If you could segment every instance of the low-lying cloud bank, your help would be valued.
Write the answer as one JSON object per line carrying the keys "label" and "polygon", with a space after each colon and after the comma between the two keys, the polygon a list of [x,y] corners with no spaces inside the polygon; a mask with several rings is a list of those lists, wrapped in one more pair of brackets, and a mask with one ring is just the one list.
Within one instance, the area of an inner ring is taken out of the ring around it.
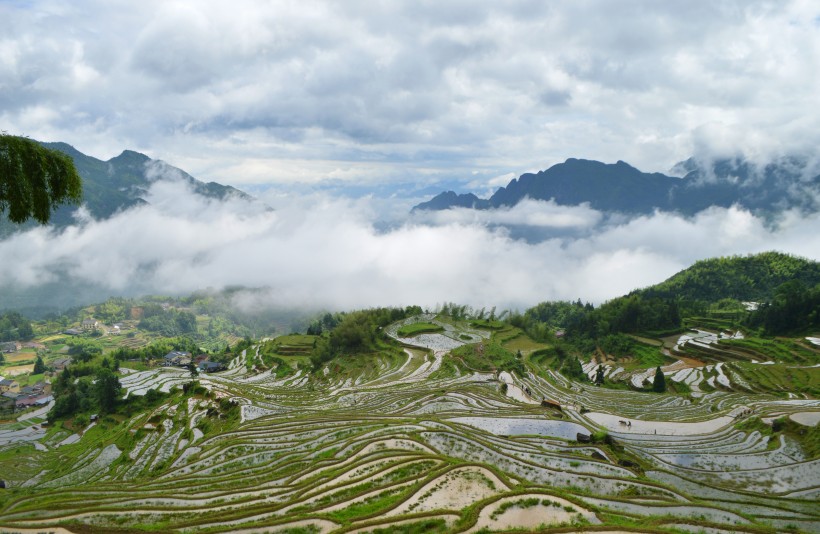
{"label": "low-lying cloud bank", "polygon": [[[220,202],[203,199],[178,182],[157,181],[151,189],[149,205],[126,211],[104,221],[83,220],[61,233],[40,227],[0,242],[0,287],[31,287],[57,281],[99,285],[115,294],[169,293],[182,294],[199,289],[239,285],[262,288],[256,306],[344,309],[374,306],[418,304],[429,307],[448,300],[472,305],[522,309],[545,300],[579,298],[597,303],[663,280],[699,259],[723,255],[752,253],[774,249],[820,260],[820,216],[787,212],[773,228],[747,211],[735,208],[707,210],[689,219],[665,212],[618,222],[584,206],[571,208],[534,200],[504,211],[440,213],[437,220],[420,221],[411,217],[387,231],[374,228],[377,209],[372,199],[343,200],[320,197],[280,198],[271,212],[241,201]],[[512,238],[502,224],[526,224],[544,227],[584,229],[582,234],[550,238],[536,243]]]}

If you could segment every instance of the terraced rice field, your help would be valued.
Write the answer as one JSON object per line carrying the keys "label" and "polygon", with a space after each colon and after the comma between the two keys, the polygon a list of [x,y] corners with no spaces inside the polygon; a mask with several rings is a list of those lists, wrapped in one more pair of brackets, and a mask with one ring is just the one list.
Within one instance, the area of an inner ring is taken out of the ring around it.
{"label": "terraced rice field", "polygon": [[[180,394],[155,409],[117,424],[103,421],[80,432],[33,430],[30,421],[0,431],[0,475],[11,488],[0,492],[0,531],[62,531],[297,532],[462,532],[522,530],[573,532],[594,528],[596,532],[820,532],[820,460],[807,460],[801,448],[787,436],[771,437],[734,427],[747,418],[792,416],[816,425],[820,401],[805,397],[789,399],[720,383],[726,366],[698,369],[672,379],[703,383],[714,377],[716,385],[696,398],[607,389],[573,382],[556,373],[477,373],[448,364],[448,351],[460,344],[488,339],[490,332],[442,324],[443,332],[399,339],[408,347],[401,357],[373,356],[358,374],[321,370],[313,375],[302,370],[285,377],[249,371],[244,356],[236,359],[227,371],[198,378],[210,394]],[[188,373],[174,368],[130,373],[120,378],[130,399],[151,390],[170,391],[191,381]],[[576,438],[608,431],[609,442],[579,443]],[[562,411],[541,407],[542,398],[560,402]],[[386,329],[394,337],[401,324]]]}

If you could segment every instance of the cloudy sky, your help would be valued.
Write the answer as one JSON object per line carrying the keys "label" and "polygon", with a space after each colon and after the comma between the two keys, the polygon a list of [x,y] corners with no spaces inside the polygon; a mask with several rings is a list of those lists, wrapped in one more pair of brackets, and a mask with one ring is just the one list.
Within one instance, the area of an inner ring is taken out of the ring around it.
{"label": "cloudy sky", "polygon": [[815,148],[820,140],[820,4],[813,1],[568,1],[514,0],[502,2],[468,0],[349,1],[224,1],[4,0],[0,2],[0,127],[11,133],[72,144],[82,151],[105,160],[128,148],[171,162],[203,180],[242,185],[335,180],[369,184],[402,179],[422,182],[452,179],[502,185],[513,174],[542,169],[572,156],[612,162],[622,159],[645,171],[667,171],[673,164],[698,152],[742,152],[754,156]]}
{"label": "cloudy sky", "polygon": [[[222,1],[0,0],[0,130],[43,140],[68,142],[85,153],[105,160],[131,148],[181,168],[200,179],[234,185],[258,193],[275,211],[249,210],[245,204],[207,202],[173,181],[157,181],[149,195],[150,204],[101,222],[83,218],[62,234],[42,227],[0,242],[0,274],[0,287],[24,288],[64,279],[100,286],[106,295],[138,291],[175,293],[234,284],[268,287],[262,298],[275,304],[331,308],[459,302],[478,306],[525,307],[547,299],[605,300],[662,280],[701,258],[776,249],[820,260],[819,216],[787,211],[774,225],[738,208],[708,210],[688,219],[664,212],[633,219],[547,202],[526,201],[513,208],[479,213],[467,209],[408,217],[408,205],[369,195],[341,198],[314,191],[297,197],[293,187],[328,184],[365,186],[358,191],[410,182],[435,187],[448,181],[484,194],[526,171],[540,170],[571,157],[628,162],[644,171],[666,171],[686,157],[743,154],[758,161],[785,154],[814,152],[820,144],[820,4],[813,1],[507,1]],[[511,224],[540,229],[547,238],[527,243],[504,229]]]}

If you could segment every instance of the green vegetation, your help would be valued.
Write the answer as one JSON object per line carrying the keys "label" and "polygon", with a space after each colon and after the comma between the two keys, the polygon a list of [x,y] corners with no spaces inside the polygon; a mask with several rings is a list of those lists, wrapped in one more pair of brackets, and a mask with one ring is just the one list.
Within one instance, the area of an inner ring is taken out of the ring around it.
{"label": "green vegetation", "polygon": [[139,327],[149,331],[157,332],[166,337],[171,337],[193,333],[197,332],[196,318],[193,313],[187,311],[172,309],[166,309],[158,304],[151,304],[143,306],[143,318],[139,323]]}
{"label": "green vegetation", "polygon": [[400,337],[411,337],[420,334],[438,332],[445,330],[441,326],[432,323],[421,322],[417,323],[414,323],[402,326],[397,332]]}
{"label": "green vegetation", "polygon": [[82,181],[71,159],[63,153],[49,149],[31,139],[0,133],[0,213],[7,213],[8,219],[14,223],[22,223],[32,218],[41,223],[49,222],[54,208],[65,203],[78,203],[82,197]]}
{"label": "green vegetation", "polygon": [[514,508],[523,508],[521,509],[531,508],[542,504],[542,500],[538,498],[533,497],[531,498],[522,499],[514,501],[508,501],[503,503],[494,510],[490,516],[491,519],[495,519],[503,514],[508,510]]}
{"label": "green vegetation", "polygon": [[793,280],[783,284],[776,289],[774,297],[769,301],[762,304],[750,317],[748,321],[749,326],[753,328],[761,328],[768,335],[780,335],[804,332],[820,329],[820,283],[813,286],[806,286],[801,280]]}
{"label": "green vegetation", "polygon": [[477,319],[470,322],[471,325],[475,327],[493,330],[500,330],[506,327],[506,323],[499,320]]}
{"label": "green vegetation", "polygon": [[656,369],[653,381],[652,390],[657,393],[664,393],[667,387],[664,375],[659,365]]}
{"label": "green vegetation", "polygon": [[428,519],[407,524],[393,525],[387,528],[374,528],[371,532],[374,534],[429,534],[434,533],[447,532],[446,522],[442,519]]}
{"label": "green vegetation", "polygon": [[0,315],[0,342],[19,340],[30,340],[34,335],[32,325],[30,321],[18,313],[11,312]]}
{"label": "green vegetation", "polygon": [[775,252],[766,252],[754,255],[725,257],[699,261],[662,283],[640,291],[643,296],[665,299],[672,298],[695,302],[714,302],[728,298],[740,301],[764,302],[773,298],[777,288],[788,282],[798,281],[805,286],[812,287],[820,283],[820,264],[806,259]]}
{"label": "green vegetation", "polygon": [[70,366],[60,373],[53,385],[53,392],[55,399],[55,405],[48,414],[49,421],[53,422],[59,419],[74,416],[79,413],[87,414],[94,413],[110,413],[114,411],[121,392],[121,386],[117,377],[106,365],[107,359],[98,366],[87,365],[77,366]]}
{"label": "green vegetation", "polygon": [[467,369],[488,372],[504,371],[511,372],[515,372],[520,375],[526,372],[524,364],[515,354],[504,348],[501,344],[496,341],[492,341],[485,343],[464,345],[450,352],[452,358],[460,360]]}
{"label": "green vegetation", "polygon": [[[767,338],[764,326],[734,337],[734,331],[689,333],[699,342],[685,344],[662,328],[645,330],[650,312],[678,308],[682,321],[701,318],[733,324],[748,321],[749,313],[731,298],[707,303],[699,316],[686,315],[687,303],[635,296],[597,307],[578,303],[545,304],[503,320],[494,313],[448,304],[436,318],[447,330],[398,344],[393,337],[404,324],[434,323],[418,308],[383,308],[322,315],[258,342],[229,319],[209,295],[194,299],[128,299],[76,310],[65,325],[58,316],[32,325],[35,343],[7,357],[46,370],[40,375],[17,375],[20,388],[50,378],[57,403],[48,415],[38,406],[15,412],[0,407],[0,472],[10,487],[0,492],[0,523],[7,530],[68,528],[73,531],[279,531],[356,530],[411,533],[468,530],[485,520],[513,521],[507,531],[567,530],[595,522],[598,529],[674,530],[673,524],[728,531],[740,528],[763,534],[782,531],[787,523],[808,532],[820,518],[811,499],[820,449],[818,426],[809,426],[820,383],[819,349],[800,336]],[[192,377],[188,370],[164,365],[163,356],[174,349],[226,364],[227,370]],[[172,338],[139,326],[146,309],[173,322],[183,313],[194,315],[196,330]],[[70,335],[62,332],[86,316],[120,320],[124,335],[101,331]],[[534,514],[510,512],[543,506],[544,524],[518,523]],[[64,371],[50,374],[57,357],[75,359]],[[511,384],[500,383],[493,372],[511,371]],[[665,378],[659,366],[680,359]],[[667,393],[649,394],[661,381]],[[552,513],[569,520],[551,525]]]}
{"label": "green vegetation", "polygon": [[420,313],[420,308],[416,307],[403,308],[377,308],[344,314],[329,332],[324,332],[322,336],[318,339],[310,357],[314,370],[318,370],[325,363],[338,356],[364,353],[376,351],[382,346],[392,344],[390,340],[382,334],[382,329],[392,323],[412,315]]}

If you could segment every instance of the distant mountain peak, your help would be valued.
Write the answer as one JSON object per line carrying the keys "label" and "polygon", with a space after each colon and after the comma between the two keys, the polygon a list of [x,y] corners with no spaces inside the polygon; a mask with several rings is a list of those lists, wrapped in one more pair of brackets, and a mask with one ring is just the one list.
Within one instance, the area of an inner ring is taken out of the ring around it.
{"label": "distant mountain peak", "polygon": [[152,159],[146,155],[136,151],[125,149],[117,156],[107,161],[112,162],[119,161],[138,162],[145,162],[152,161]]}
{"label": "distant mountain peak", "polygon": [[[479,209],[485,209],[489,207],[489,200],[478,198],[474,193],[458,194],[452,191],[446,191],[438,195],[429,201],[420,204],[414,207],[412,211],[421,210],[437,210],[457,207]],[[446,208],[439,206],[448,206]]]}
{"label": "distant mountain peak", "polygon": [[[61,142],[41,143],[47,147],[64,153],[71,157],[83,181],[83,205],[94,219],[106,219],[114,214],[133,207],[146,204],[144,195],[154,181],[170,176],[187,182],[195,194],[210,198],[221,200],[232,198],[252,200],[251,196],[230,186],[223,185],[215,182],[203,183],[182,170],[133,150],[125,150],[117,156],[105,161],[84,154],[69,144]],[[59,208],[54,212],[50,224],[60,227],[75,223],[75,214],[80,207],[67,205]],[[32,227],[34,224],[14,225],[0,222],[0,237]]]}
{"label": "distant mountain peak", "polygon": [[679,163],[670,171],[674,176],[658,173],[645,173],[622,160],[609,164],[593,160],[569,158],[538,173],[525,173],[501,187],[488,199],[481,199],[472,195],[460,195],[449,191],[416,206],[412,210],[441,210],[456,207],[469,207],[484,209],[513,206],[525,198],[555,202],[561,205],[578,205],[586,203],[596,210],[632,214],[649,214],[656,210],[668,211],[691,215],[712,206],[723,207],[739,205],[758,213],[772,213],[795,207],[810,212],[820,210],[820,174],[801,158],[783,158],[761,167],[741,158],[722,159],[707,163],[691,158]]}

